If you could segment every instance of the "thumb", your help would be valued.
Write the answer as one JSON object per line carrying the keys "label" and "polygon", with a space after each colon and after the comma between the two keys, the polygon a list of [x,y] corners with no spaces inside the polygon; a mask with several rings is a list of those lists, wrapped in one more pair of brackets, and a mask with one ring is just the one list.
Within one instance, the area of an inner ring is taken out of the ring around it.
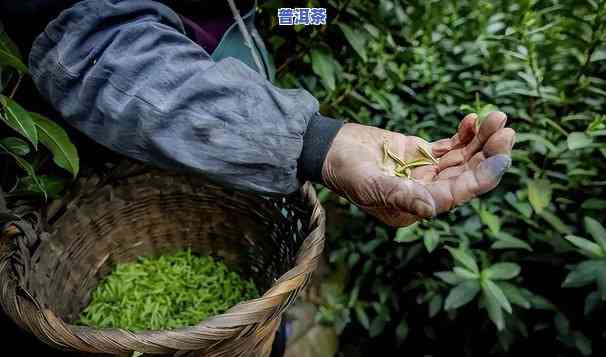
{"label": "thumb", "polygon": [[433,198],[429,190],[421,183],[415,180],[407,179],[391,176],[384,176],[379,180],[383,181],[377,186],[382,188],[381,196],[386,209],[393,210],[392,214],[411,214],[420,218],[428,218],[436,215],[436,206]]}

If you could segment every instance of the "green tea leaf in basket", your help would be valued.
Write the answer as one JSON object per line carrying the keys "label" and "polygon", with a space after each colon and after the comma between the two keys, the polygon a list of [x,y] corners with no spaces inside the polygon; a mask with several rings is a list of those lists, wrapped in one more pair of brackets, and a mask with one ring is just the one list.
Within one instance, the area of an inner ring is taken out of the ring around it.
{"label": "green tea leaf in basket", "polygon": [[255,298],[259,295],[252,280],[245,280],[234,271],[230,270],[225,264],[207,256],[199,256],[186,249],[174,254],[155,257],[142,257],[135,262],[120,264],[105,278],[93,292],[91,302],[81,315],[79,323],[100,328],[120,328],[133,331],[152,330],[163,330],[195,325],[207,318],[224,312],[231,307],[243,301]]}

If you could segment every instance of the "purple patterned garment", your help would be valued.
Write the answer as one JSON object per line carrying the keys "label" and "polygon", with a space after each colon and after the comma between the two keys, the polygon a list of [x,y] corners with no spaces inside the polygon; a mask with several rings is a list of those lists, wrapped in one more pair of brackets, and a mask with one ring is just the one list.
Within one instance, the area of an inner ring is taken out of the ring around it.
{"label": "purple patterned garment", "polygon": [[203,48],[210,54],[215,50],[224,34],[226,31],[234,21],[234,20],[231,14],[229,15],[222,15],[210,18],[202,18],[194,16],[189,16],[187,17],[180,15],[182,21],[191,39]]}

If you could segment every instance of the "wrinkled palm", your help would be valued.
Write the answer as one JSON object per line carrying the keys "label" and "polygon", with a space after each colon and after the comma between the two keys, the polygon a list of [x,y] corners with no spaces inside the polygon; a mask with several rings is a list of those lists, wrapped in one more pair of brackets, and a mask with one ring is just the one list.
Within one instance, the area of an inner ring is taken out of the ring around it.
{"label": "wrinkled palm", "polygon": [[[453,137],[429,143],[419,137],[400,134],[373,127],[355,124],[346,124],[336,136],[327,155],[323,169],[323,181],[332,190],[346,197],[353,203],[391,226],[406,226],[422,218],[430,217],[448,210],[496,187],[501,177],[510,165],[515,133],[511,128],[506,128],[506,115],[500,112],[491,112],[477,129],[475,124],[477,116],[471,113],[461,121],[457,132]],[[387,141],[389,150],[405,162],[412,162],[422,157],[419,147],[427,149],[439,160],[437,164],[430,164],[411,168],[411,179],[396,175],[397,162],[389,158],[385,160],[383,146]]]}

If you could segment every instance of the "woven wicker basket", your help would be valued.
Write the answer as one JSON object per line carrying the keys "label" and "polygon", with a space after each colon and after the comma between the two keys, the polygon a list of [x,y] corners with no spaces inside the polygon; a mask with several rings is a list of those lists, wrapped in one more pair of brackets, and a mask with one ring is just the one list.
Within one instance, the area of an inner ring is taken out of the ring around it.
{"label": "woven wicker basket", "polygon": [[[5,312],[21,327],[49,345],[62,349],[91,354],[129,355],[135,351],[148,354],[174,356],[269,356],[274,336],[284,311],[307,283],[316,267],[324,245],[325,215],[312,186],[308,183],[295,195],[279,198],[271,198],[229,190],[196,177],[145,169],[141,172],[105,181],[81,184],[75,199],[51,217],[49,233],[24,234],[0,241],[0,303]],[[90,301],[92,291],[115,264],[134,260],[138,256],[164,254],[187,247],[196,252],[224,258],[226,264],[247,277],[252,277],[260,291],[266,291],[260,298],[240,303],[223,314],[212,317],[194,326],[168,331],[131,332],[118,329],[95,329],[71,324]]]}

